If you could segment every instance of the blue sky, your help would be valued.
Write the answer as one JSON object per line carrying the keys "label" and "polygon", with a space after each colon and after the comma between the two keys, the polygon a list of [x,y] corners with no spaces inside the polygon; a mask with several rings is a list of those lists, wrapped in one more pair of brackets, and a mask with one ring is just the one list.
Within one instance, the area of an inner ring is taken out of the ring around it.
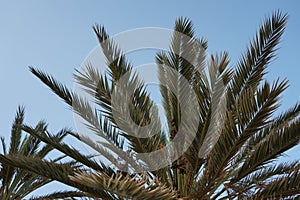
{"label": "blue sky", "polygon": [[[212,53],[228,50],[233,65],[235,63],[255,33],[258,27],[266,16],[270,15],[273,10],[278,9],[288,13],[290,17],[280,48],[278,57],[269,68],[268,80],[273,80],[278,77],[289,79],[290,86],[284,94],[282,100],[282,110],[287,108],[300,100],[299,85],[300,87],[299,71],[299,48],[300,22],[299,1],[178,1],[127,1],[131,3],[123,1],[41,1],[0,1],[0,89],[1,93],[0,116],[0,136],[9,137],[10,128],[17,106],[21,104],[26,106],[26,123],[34,124],[41,119],[45,119],[50,125],[51,131],[56,131],[63,127],[74,127],[74,123],[72,113],[64,103],[53,94],[29,72],[28,66],[33,66],[48,72],[71,88],[73,86],[72,77],[75,68],[78,68],[88,54],[98,43],[91,26],[96,23],[105,25],[111,35],[134,28],[153,27],[172,28],[176,17],[183,16],[190,18],[194,23],[197,35],[205,37],[208,41],[209,47],[208,51]],[[299,153],[300,148],[298,147],[289,152],[290,157],[300,159]]]}

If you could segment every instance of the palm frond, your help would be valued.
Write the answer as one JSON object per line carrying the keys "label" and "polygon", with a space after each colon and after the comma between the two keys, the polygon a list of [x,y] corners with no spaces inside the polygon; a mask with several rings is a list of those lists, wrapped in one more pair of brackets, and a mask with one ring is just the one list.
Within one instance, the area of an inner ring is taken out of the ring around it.
{"label": "palm frond", "polygon": [[241,167],[238,175],[235,179],[240,179],[246,175],[254,171],[264,165],[279,157],[282,153],[300,143],[300,136],[299,132],[300,128],[300,120],[294,122],[290,125],[288,129],[283,129],[272,133],[267,139],[263,140],[257,144],[254,148],[253,152],[245,161]]}
{"label": "palm frond", "polygon": [[277,178],[264,185],[251,197],[249,198],[256,199],[276,199],[280,198],[289,199],[296,199],[300,197],[300,179],[299,166],[296,170],[291,172],[285,176]]}
{"label": "palm frond", "polygon": [[[106,169],[100,162],[100,164],[96,162],[89,158],[89,156],[84,155],[77,150],[78,149],[73,148],[58,140],[54,137],[49,134],[48,135],[48,136],[37,133],[30,127],[28,126],[23,126],[23,130],[27,132],[37,138],[38,138],[45,143],[51,145],[52,147],[66,155],[80,163],[81,163],[92,169],[102,171]],[[69,130],[64,130],[62,131],[70,133]]]}
{"label": "palm frond", "polygon": [[72,92],[69,91],[66,86],[62,84],[56,80],[51,76],[39,70],[32,68],[34,67],[29,67],[30,71],[37,77],[46,85],[56,94],[61,98],[69,105],[71,106],[72,104]]}
{"label": "palm frond", "polygon": [[75,181],[81,184],[86,185],[97,190],[99,187],[104,188],[108,191],[122,198],[143,199],[151,200],[149,199],[158,200],[166,200],[177,199],[177,195],[176,191],[172,190],[173,189],[167,187],[160,182],[156,179],[155,179],[149,183],[147,178],[145,175],[132,177],[128,176],[124,176],[121,174],[114,175],[110,177],[104,174],[95,173],[93,174],[81,173],[77,173],[71,177],[71,180]]}
{"label": "palm frond", "polygon": [[271,18],[265,20],[264,24],[260,27],[258,32],[239,62],[233,76],[232,83],[232,92],[236,99],[242,92],[242,91],[248,88],[251,88],[255,91],[259,83],[266,72],[265,71],[268,65],[276,55],[277,46],[284,31],[287,21],[287,14],[282,14],[279,10],[273,13]]}
{"label": "palm frond", "polygon": [[89,194],[78,191],[59,191],[46,195],[37,196],[33,196],[28,200],[40,200],[57,199],[70,199],[74,200],[81,197],[87,197],[88,195]]}
{"label": "palm frond", "polygon": [[[126,138],[129,145],[135,152],[149,152],[157,149],[157,146],[164,141],[160,134],[160,128],[161,126],[155,106],[147,93],[143,82],[132,69],[132,67],[126,60],[125,56],[114,41],[108,35],[103,26],[94,26],[94,30],[99,40],[102,49],[107,60],[107,65],[110,70],[109,74],[112,79],[112,84],[108,85],[108,80],[106,76],[101,74],[91,66],[87,66],[85,71],[77,73],[75,77],[79,84],[83,86],[87,91],[95,97],[95,101],[101,108],[99,111],[113,123],[115,127],[121,130],[121,135]],[[140,126],[147,126],[150,122],[150,118],[152,125],[146,133],[149,135],[151,130],[153,137],[144,139],[139,137],[141,133],[140,129],[135,128],[136,124]],[[133,120],[128,122],[128,114]],[[118,100],[117,97],[122,97],[122,101]],[[133,92],[130,94],[127,93],[128,90]],[[124,98],[128,104],[123,102]],[[116,98],[112,100],[112,96]],[[147,145],[148,142],[152,145]],[[136,136],[138,137],[132,137],[132,135]]]}
{"label": "palm frond", "polygon": [[19,107],[13,124],[11,134],[10,142],[10,146],[9,153],[11,154],[16,153],[19,149],[19,147],[21,139],[21,126],[23,122],[24,118],[24,107]]}
{"label": "palm frond", "polygon": [[[20,169],[14,167],[3,162],[1,162],[0,179],[1,182],[0,187],[0,195],[2,199],[18,199],[23,198],[30,193],[36,189],[45,185],[52,181],[51,179],[39,176],[27,171]],[[37,159],[42,159],[48,155],[54,148],[44,144],[43,145],[42,141],[35,137],[22,134],[24,133],[22,129],[24,117],[24,108],[19,106],[12,128],[11,136],[11,140],[8,153],[6,150],[4,138],[2,140],[2,144],[5,148],[2,155],[9,156],[14,156],[14,155],[35,157]],[[39,122],[33,130],[35,132],[43,132],[48,126],[43,122]],[[61,141],[66,135],[61,134],[55,136],[58,141]],[[57,158],[55,160],[59,162],[60,158]]]}
{"label": "palm frond", "polygon": [[[6,156],[0,155],[0,161],[7,164],[12,166],[21,168],[41,176],[47,177],[53,180],[56,180],[70,186],[74,187],[81,188],[82,191],[87,192],[95,196],[101,196],[105,198],[110,198],[111,196],[106,192],[103,189],[99,188],[96,191],[88,186],[82,185],[78,183],[71,180],[68,176],[74,175],[77,170],[81,170],[75,164],[75,166],[71,163],[64,163],[60,164],[41,160],[36,158],[20,156],[16,155],[11,156]],[[29,166],[28,163],[32,163]]]}

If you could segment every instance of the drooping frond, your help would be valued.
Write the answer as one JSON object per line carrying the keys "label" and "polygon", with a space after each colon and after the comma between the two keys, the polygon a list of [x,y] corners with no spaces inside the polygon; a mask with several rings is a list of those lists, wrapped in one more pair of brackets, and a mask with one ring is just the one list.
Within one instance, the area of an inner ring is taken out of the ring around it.
{"label": "drooping frond", "polygon": [[[246,178],[239,179],[238,182],[234,183],[232,182],[228,184],[236,193],[239,193],[239,197],[243,197],[243,194],[247,191],[252,191],[249,193],[255,193],[255,189],[260,188],[262,188],[271,181],[277,178],[286,176],[290,173],[295,169],[299,168],[299,162],[284,162],[286,163],[282,163],[274,165],[273,164],[259,169],[245,177]],[[244,197],[246,197],[245,193]]]}
{"label": "drooping frond", "polygon": [[[63,164],[56,163],[49,161],[44,161],[36,158],[28,157],[21,157],[17,155],[13,156],[6,156],[0,155],[0,162],[8,164],[12,166],[21,168],[41,176],[44,176],[49,178],[66,184],[70,186],[80,188],[82,191],[87,192],[92,196],[101,196],[105,198],[110,198],[110,195],[101,188],[99,187],[97,191],[87,186],[78,183],[73,181],[69,178],[69,176],[74,175],[77,170],[76,168],[80,169],[72,164],[73,163],[61,163]],[[29,166],[28,163],[32,163]]]}
{"label": "drooping frond", "polygon": [[177,193],[170,188],[167,187],[157,179],[153,179],[150,183],[146,175],[136,176],[135,177],[125,176],[121,174],[114,175],[110,177],[104,174],[92,173],[93,174],[83,173],[77,173],[71,177],[72,180],[84,185],[88,185],[89,187],[97,189],[103,187],[108,191],[122,198],[130,199],[159,200],[168,200],[177,199]]}
{"label": "drooping frond", "polygon": [[269,136],[262,140],[256,145],[253,147],[253,151],[245,161],[240,169],[238,174],[236,178],[238,180],[255,170],[279,157],[282,153],[300,143],[300,136],[299,132],[300,128],[300,119],[299,121],[294,122],[290,125],[288,129],[283,129],[276,131],[272,132]]}
{"label": "drooping frond", "polygon": [[90,196],[86,193],[85,193],[78,191],[59,191],[52,193],[52,194],[36,196],[32,196],[29,200],[41,200],[58,199],[74,199],[74,200],[81,197],[85,197]]}
{"label": "drooping frond", "polygon": [[298,199],[300,196],[300,180],[299,165],[297,168],[289,173],[285,176],[280,177],[270,181],[270,182],[263,185],[258,190],[253,196],[250,196],[250,198],[255,199],[283,199],[281,198],[288,199]]}
{"label": "drooping frond", "polygon": [[[36,132],[30,127],[28,126],[24,126],[23,129],[30,134],[37,138],[38,138],[45,143],[48,144],[57,150],[68,156],[78,162],[90,168],[95,170],[104,171],[112,173],[109,169],[105,167],[100,163],[98,163],[93,160],[88,156],[84,155],[77,150],[78,149],[73,148],[66,144],[62,142],[57,140],[52,136],[48,134],[49,135],[43,135]],[[68,130],[66,130],[66,133],[68,133]],[[74,133],[72,134],[76,136]]]}

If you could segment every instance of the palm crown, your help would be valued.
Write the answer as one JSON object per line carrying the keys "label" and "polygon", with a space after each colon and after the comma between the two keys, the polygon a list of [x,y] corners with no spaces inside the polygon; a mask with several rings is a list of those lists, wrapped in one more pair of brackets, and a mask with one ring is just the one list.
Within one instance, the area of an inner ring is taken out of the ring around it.
{"label": "palm crown", "polygon": [[[67,166],[62,163],[55,163],[30,157],[13,157],[8,155],[0,157],[1,162],[32,171],[37,174],[77,188],[88,197],[107,199],[225,199],[248,198],[255,199],[284,197],[289,198],[299,197],[300,191],[299,161],[279,163],[277,159],[287,150],[298,144],[300,139],[299,103],[275,117],[274,112],[278,109],[280,95],[288,86],[286,80],[271,83],[263,79],[268,66],[276,55],[276,51],[287,22],[287,15],[275,11],[263,24],[241,58],[233,68],[229,68],[229,60],[228,53],[206,56],[207,41],[195,37],[192,23],[187,18],[180,18],[176,21],[169,51],[159,52],[155,58],[159,71],[160,90],[165,114],[167,119],[167,129],[162,128],[156,106],[147,91],[144,83],[127,60],[124,54],[109,36],[103,26],[95,26],[94,30],[107,61],[109,73],[103,74],[89,64],[83,72],[76,71],[75,79],[88,93],[93,95],[93,101],[102,109],[94,109],[87,100],[69,90],[51,76],[41,71],[31,68],[31,72],[35,75],[70,106],[74,112],[84,119],[88,128],[95,134],[103,138],[103,142],[96,142],[89,138],[78,133],[68,132],[73,136],[93,149],[115,165],[111,167],[93,157],[86,155],[49,135],[44,135],[28,126],[22,127],[33,136],[50,145],[78,163],[75,167]],[[132,120],[140,127],[147,126],[146,137],[139,137],[141,129],[134,127],[123,113],[129,113]],[[150,152],[160,152],[161,158],[143,156]],[[123,97],[129,101],[124,102],[118,99],[118,95]],[[129,88],[132,93],[124,92],[123,88]],[[152,166],[159,166],[152,171]]]}

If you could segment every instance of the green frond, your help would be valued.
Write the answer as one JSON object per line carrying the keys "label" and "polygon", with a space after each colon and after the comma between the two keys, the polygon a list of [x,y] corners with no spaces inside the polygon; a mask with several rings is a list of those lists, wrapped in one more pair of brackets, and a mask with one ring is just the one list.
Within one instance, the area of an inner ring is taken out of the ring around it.
{"label": "green frond", "polygon": [[[112,84],[109,84],[106,75],[102,75],[92,66],[88,65],[83,72],[78,72],[75,76],[76,81],[83,86],[85,90],[95,98],[95,102],[100,106],[99,112],[103,118],[108,119],[111,124],[121,131],[116,130],[113,143],[117,143],[116,139],[119,138],[121,132],[122,137],[127,139],[126,141],[133,150],[137,152],[148,152],[156,148],[155,145],[152,149],[148,149],[142,144],[147,143],[155,144],[159,143],[153,141],[164,140],[159,138],[159,134],[156,134],[157,136],[143,140],[137,137],[131,137],[131,135],[138,135],[139,131],[134,128],[132,124],[128,122],[127,116],[124,116],[124,113],[130,113],[134,123],[140,125],[147,125],[150,121],[150,116],[152,122],[155,122],[153,126],[157,131],[153,130],[151,131],[159,133],[160,131],[160,124],[158,118],[158,114],[155,114],[151,111],[155,110],[155,106],[149,96],[145,89],[143,81],[139,80],[137,73],[133,72],[132,67],[126,60],[125,56],[114,42],[108,35],[103,27],[95,26],[94,30],[99,40],[102,49],[107,60],[107,64],[110,70],[109,74],[112,79]],[[118,100],[114,99],[112,103],[112,95],[116,96],[120,96],[128,100],[128,104],[123,102],[121,105]],[[124,88],[134,91],[131,94],[124,93]],[[98,133],[100,128],[94,127],[93,131],[97,129]],[[117,123],[116,120],[116,116],[119,117]],[[130,135],[126,134],[130,131]],[[119,79],[122,75],[122,80]]]}
{"label": "green frond", "polygon": [[[104,115],[108,117],[115,125],[118,128],[123,132],[122,136],[127,139],[131,148],[137,152],[149,152],[157,148],[154,144],[158,145],[160,143],[154,141],[163,141],[159,134],[161,125],[158,117],[158,113],[155,113],[155,106],[146,91],[143,81],[140,80],[136,73],[132,70],[132,66],[127,62],[125,56],[114,41],[110,39],[104,28],[99,26],[95,26],[94,30],[99,40],[102,49],[107,60],[107,64],[110,70],[110,75],[112,78],[112,83],[110,88],[106,77],[98,73],[91,67],[87,66],[87,70],[82,75],[82,73],[76,76],[82,85],[86,87],[89,91],[94,93],[96,98],[96,103],[105,110]],[[150,130],[153,132],[154,137],[145,139],[137,137],[132,137],[131,135],[139,136],[139,131],[129,122],[127,116],[123,113],[129,113],[132,120],[136,125],[148,125],[150,122],[150,118],[153,125]],[[116,97],[122,97],[122,100],[114,99],[113,103],[111,97],[113,95]],[[150,149],[147,147],[147,143],[152,144]],[[132,91],[132,94],[127,94],[127,90]],[[128,101],[124,103],[124,99]],[[118,120],[117,124],[114,122]]]}
{"label": "green frond", "polygon": [[273,164],[267,165],[264,167],[262,167],[250,174],[244,178],[240,179],[239,180],[235,185],[236,187],[239,186],[244,191],[239,191],[241,192],[245,191],[249,189],[249,187],[253,187],[256,185],[254,184],[262,185],[271,180],[272,180],[272,178],[288,174],[300,167],[299,162],[295,161],[296,162],[286,162],[278,164]]}
{"label": "green frond", "polygon": [[[209,71],[210,75],[210,83],[207,87],[207,92],[211,91],[210,92],[210,96],[207,96],[206,104],[200,106],[201,116],[200,114],[201,120],[196,137],[188,151],[185,154],[186,157],[197,174],[202,164],[204,164],[204,158],[206,158],[211,149],[217,141],[221,133],[221,129],[224,125],[219,122],[223,122],[225,116],[223,116],[226,111],[226,103],[225,99],[226,85],[222,78],[228,71],[224,69],[227,67],[229,61],[227,52],[219,55],[213,56],[211,58]],[[216,124],[213,126],[209,126],[209,124]],[[200,99],[203,100],[203,98]],[[200,103],[203,104],[203,102]]]}
{"label": "green frond", "polygon": [[19,147],[21,139],[21,126],[23,122],[24,118],[24,107],[19,107],[17,112],[16,115],[15,120],[14,120],[11,133],[9,153],[11,154],[16,153],[19,149]]}
{"label": "green frond", "polygon": [[239,173],[236,179],[240,179],[246,175],[266,164],[279,157],[282,153],[300,143],[300,136],[299,132],[300,128],[300,120],[294,122],[290,125],[288,129],[282,129],[272,133],[266,139],[259,142],[253,149],[253,153],[247,158],[242,166],[239,171]]}
{"label": "green frond", "polygon": [[300,110],[300,104],[298,103],[292,107],[290,108],[286,111],[282,113],[273,120],[271,125],[270,128],[273,129],[277,128],[276,129],[285,127],[289,125],[290,123],[299,118]]}
{"label": "green frond", "polygon": [[[163,52],[158,53],[156,57],[156,62],[159,68],[160,89],[163,99],[163,103],[166,114],[169,124],[169,129],[171,129],[171,121],[174,121],[178,129],[180,119],[178,115],[179,111],[179,105],[178,101],[179,97],[180,89],[184,89],[179,85],[183,82],[179,79],[185,79],[192,84],[193,80],[197,78],[196,76],[203,70],[205,62],[205,53],[206,41],[197,39],[194,36],[194,29],[191,21],[186,18],[180,18],[176,20],[173,34],[171,42],[169,51],[167,53]],[[178,73],[177,75],[174,73]]]}
{"label": "green frond", "polygon": [[[251,137],[253,137],[256,133],[264,128],[269,122],[268,120],[271,115],[278,106],[277,102],[280,94],[285,90],[287,83],[284,81],[279,84],[277,80],[271,88],[267,82],[255,94],[248,89],[251,92],[244,93],[247,95],[240,104],[236,104],[239,116],[244,114],[242,113],[252,113],[245,122],[247,123],[244,126],[241,120],[237,124],[233,117],[235,116],[228,112],[225,119],[223,132],[217,142],[214,146],[209,156],[208,162],[204,172],[208,176],[203,176],[199,183],[199,188],[203,188],[198,192],[201,194],[206,193],[206,191],[210,191],[219,187],[218,181],[220,184],[226,180],[226,176],[230,176],[236,170],[233,163],[230,161],[235,161],[235,157]],[[227,166],[231,166],[228,171]]]}
{"label": "green frond", "polygon": [[[7,164],[1,161],[0,180],[1,181],[0,188],[0,195],[2,200],[9,199],[19,199],[23,198],[30,193],[36,189],[45,185],[52,181],[51,179],[42,177],[27,171],[21,169],[15,168],[15,166]],[[37,159],[42,159],[50,153],[53,149],[53,148],[41,142],[38,138],[28,135],[24,134],[23,129],[22,131],[24,116],[24,108],[19,106],[12,128],[11,136],[11,140],[8,153],[6,150],[4,138],[2,140],[2,144],[4,148],[3,155],[7,156],[11,156],[18,155],[35,157]],[[33,130],[35,132],[42,132],[46,130],[47,126],[44,122],[39,122]],[[62,140],[66,135],[57,135],[57,140]],[[53,158],[58,161],[60,158]]]}
{"label": "green frond", "polygon": [[265,70],[276,54],[275,53],[278,48],[278,44],[283,33],[287,22],[287,15],[278,11],[273,13],[272,17],[266,19],[263,25],[259,29],[254,39],[250,42],[249,46],[239,62],[235,71],[232,81],[232,89],[233,95],[237,98],[242,92],[244,89],[251,88],[255,91],[260,82],[265,74]]}
{"label": "green frond", "polygon": [[[25,131],[34,136],[38,138],[45,143],[50,145],[57,150],[68,156],[78,162],[83,164],[92,169],[101,171],[105,169],[105,168],[102,167],[102,165],[96,162],[89,158],[89,156],[84,155],[77,150],[78,149],[73,148],[58,140],[53,136],[52,137],[49,133],[47,136],[35,132],[32,128],[28,126],[24,126],[23,129]],[[65,131],[68,132],[70,131]]]}
{"label": "green frond", "polygon": [[102,26],[95,25],[93,28],[95,33],[98,38],[100,45],[105,56],[107,60],[107,66],[109,67],[110,71],[110,76],[112,77],[112,81],[117,81],[126,73],[130,70],[131,70],[132,66],[127,62],[125,56],[115,42],[109,36],[106,31],[104,27]]}
{"label": "green frond", "polygon": [[65,86],[56,80],[51,76],[39,70],[32,68],[34,67],[29,67],[30,71],[46,85],[56,94],[66,102],[67,104],[71,106],[72,104],[72,92],[69,91],[66,86]]}
{"label": "green frond", "polygon": [[299,166],[298,168],[291,172],[285,176],[277,178],[261,186],[261,188],[252,196],[249,198],[256,199],[282,199],[280,198],[289,199],[298,199],[300,196],[300,179]]}
{"label": "green frond", "polygon": [[155,178],[150,182],[148,180],[146,175],[130,177],[131,176],[124,176],[121,174],[114,175],[110,177],[104,174],[96,173],[89,174],[85,173],[77,173],[71,177],[71,180],[75,181],[81,184],[86,185],[97,190],[100,186],[100,188],[104,188],[111,193],[116,195],[122,198],[131,199],[138,199],[151,200],[149,199],[158,200],[166,200],[177,199],[177,195],[176,191],[172,190],[173,189],[167,187]]}
{"label": "green frond", "polygon": [[85,193],[78,191],[58,191],[47,195],[37,196],[33,196],[28,200],[41,200],[58,199],[74,199],[74,200],[78,198],[78,197],[82,199],[82,197],[86,197],[90,196],[86,193]]}
{"label": "green frond", "polygon": [[71,175],[75,175],[75,172],[80,170],[75,164],[75,166],[71,163],[64,163],[60,164],[41,160],[37,158],[27,157],[16,155],[10,156],[6,156],[0,155],[0,161],[9,165],[27,170],[40,176],[47,177],[53,180],[55,180],[76,188],[80,188],[83,192],[87,192],[94,196],[101,196],[106,198],[110,198],[110,195],[102,189],[100,188],[96,191],[88,186],[82,185],[78,183],[73,181],[69,178]]}

